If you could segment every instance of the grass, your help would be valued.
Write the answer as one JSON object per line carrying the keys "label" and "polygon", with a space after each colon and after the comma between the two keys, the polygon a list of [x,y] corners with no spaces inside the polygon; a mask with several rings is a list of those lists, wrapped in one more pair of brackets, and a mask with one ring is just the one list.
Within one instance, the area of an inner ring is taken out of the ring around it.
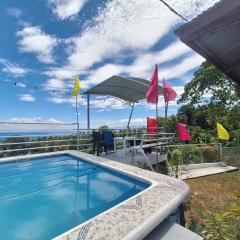
{"label": "grass", "polygon": [[188,228],[191,224],[191,219],[195,219],[197,223],[204,223],[205,221],[206,213],[210,211],[214,213],[217,213],[222,211],[226,211],[231,203],[235,202],[239,199],[240,195],[240,172],[233,172],[231,173],[227,173],[211,176],[194,179],[186,181],[189,186],[191,191],[188,199],[186,202],[186,210],[185,214],[186,220],[186,225]]}

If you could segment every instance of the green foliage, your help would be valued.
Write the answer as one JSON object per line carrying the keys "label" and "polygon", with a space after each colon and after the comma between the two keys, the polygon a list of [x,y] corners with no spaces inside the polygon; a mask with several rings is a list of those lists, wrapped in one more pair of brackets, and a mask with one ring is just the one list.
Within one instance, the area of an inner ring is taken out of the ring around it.
{"label": "green foliage", "polygon": [[229,79],[213,65],[205,61],[201,66],[200,69],[195,72],[194,77],[190,82],[185,85],[184,92],[178,102],[179,103],[183,104],[179,109],[177,115],[178,122],[183,122],[190,126],[191,134],[193,137],[193,142],[198,143],[214,142],[213,136],[216,136],[216,122],[220,122],[230,133],[231,137],[233,131],[240,128],[240,124],[239,120],[240,116],[240,87]]}
{"label": "green foliage", "polygon": [[[176,132],[176,128],[178,121],[177,117],[173,115],[172,116],[168,116],[167,121],[166,119],[165,131],[168,132],[174,133]],[[164,127],[165,119],[164,117],[158,117],[158,126],[160,127]]]}
{"label": "green foliage", "polygon": [[170,160],[167,161],[168,166],[171,170],[176,178],[178,178],[179,168],[179,167],[183,160],[182,153],[179,149],[175,149],[171,152],[169,152]]}
{"label": "green foliage", "polygon": [[153,166],[156,172],[158,172],[165,175],[168,175],[168,169],[167,165],[165,161],[161,162],[157,165],[159,165],[157,170],[156,165]]}
{"label": "green foliage", "polygon": [[240,236],[240,200],[238,200],[238,202],[231,204],[228,210],[220,213],[215,213],[209,212],[206,217],[206,220],[203,226],[202,234],[206,240],[220,240],[218,239],[227,240],[238,240]]}
{"label": "green foliage", "polygon": [[[240,94],[240,89],[238,85],[234,82],[229,79],[213,65],[207,62],[203,62],[199,70],[194,73],[194,78],[190,82],[185,85],[184,92],[178,102],[183,103],[189,102],[191,104],[202,104],[200,105],[211,103],[215,103],[219,104],[223,106],[229,106],[233,104],[239,100]],[[204,96],[209,96],[209,99],[204,98]]]}
{"label": "green foliage", "polygon": [[208,213],[205,224],[203,228],[202,233],[204,237],[204,239],[209,240],[233,240],[234,238],[234,236],[232,226],[230,226],[228,222],[223,219],[220,214],[215,214],[211,212],[209,213]]}
{"label": "green foliage", "polygon": [[102,125],[104,126],[100,126],[99,129],[100,130],[107,130],[108,128],[108,126],[106,125]]}
{"label": "green foliage", "polygon": [[202,162],[201,155],[201,154],[198,147],[191,145],[186,145],[183,147],[182,147],[177,148],[181,151],[183,159],[183,164],[194,164]]}

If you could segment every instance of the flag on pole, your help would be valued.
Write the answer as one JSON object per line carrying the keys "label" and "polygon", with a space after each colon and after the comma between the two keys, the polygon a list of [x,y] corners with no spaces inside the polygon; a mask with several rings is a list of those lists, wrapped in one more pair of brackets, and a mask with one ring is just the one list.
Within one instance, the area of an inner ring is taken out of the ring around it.
{"label": "flag on pole", "polygon": [[79,92],[80,88],[80,81],[78,75],[76,75],[75,78],[74,88],[72,94],[72,96],[77,96]]}
{"label": "flag on pole", "polygon": [[224,140],[229,140],[229,134],[227,130],[219,123],[217,123],[217,128],[218,138]]}
{"label": "flag on pole", "polygon": [[191,138],[190,134],[186,128],[186,124],[182,123],[178,123],[177,126],[180,139],[180,140],[185,141],[190,141],[191,139]]}
{"label": "flag on pole", "polygon": [[156,63],[155,68],[153,75],[152,75],[150,84],[149,89],[146,96],[148,104],[149,103],[156,103],[154,104],[158,103],[158,96],[159,92],[158,87],[158,67]]}
{"label": "flag on pole", "polygon": [[165,79],[163,79],[164,96],[164,98],[165,102],[174,101],[177,95],[176,91],[169,85]]}

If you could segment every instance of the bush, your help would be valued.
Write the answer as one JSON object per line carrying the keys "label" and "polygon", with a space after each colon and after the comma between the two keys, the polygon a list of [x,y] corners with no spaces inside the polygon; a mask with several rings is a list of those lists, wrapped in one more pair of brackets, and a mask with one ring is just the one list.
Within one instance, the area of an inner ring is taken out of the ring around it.
{"label": "bush", "polygon": [[177,179],[178,177],[179,167],[183,160],[182,156],[182,152],[178,149],[175,149],[171,152],[169,152],[170,158],[171,159],[167,161],[168,166],[171,170],[171,171]]}
{"label": "bush", "polygon": [[227,240],[236,240],[240,239],[240,227],[239,229],[240,223],[240,199],[238,202],[231,204],[228,210],[224,212],[219,213],[215,213],[209,212],[206,217],[206,220],[203,226],[202,233],[202,234],[206,240],[220,240],[218,239]]}
{"label": "bush", "polygon": [[182,153],[183,161],[184,164],[192,164],[201,163],[202,161],[201,154],[198,147],[191,145],[186,145],[182,147],[179,147],[179,149]]}
{"label": "bush", "polygon": [[205,146],[201,146],[200,149],[202,153],[203,159],[204,157],[204,162],[213,162],[220,161],[220,159],[219,148],[217,146],[209,145],[203,145]]}

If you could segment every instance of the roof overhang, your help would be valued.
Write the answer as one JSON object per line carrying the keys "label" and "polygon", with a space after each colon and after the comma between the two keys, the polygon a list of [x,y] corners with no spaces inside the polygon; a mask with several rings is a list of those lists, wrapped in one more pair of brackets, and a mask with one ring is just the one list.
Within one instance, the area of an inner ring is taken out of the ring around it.
{"label": "roof overhang", "polygon": [[223,0],[211,7],[196,18],[177,29],[176,33],[183,42],[219,68],[223,72],[240,85],[240,0]]}
{"label": "roof overhang", "polygon": [[[104,81],[85,92],[82,94],[92,94],[109,96],[120,99],[121,100],[130,104],[135,103],[141,100],[146,99],[146,95],[149,88],[150,81],[140,78],[130,77],[112,76]],[[163,90],[161,86],[159,86],[159,94],[163,95]]]}

